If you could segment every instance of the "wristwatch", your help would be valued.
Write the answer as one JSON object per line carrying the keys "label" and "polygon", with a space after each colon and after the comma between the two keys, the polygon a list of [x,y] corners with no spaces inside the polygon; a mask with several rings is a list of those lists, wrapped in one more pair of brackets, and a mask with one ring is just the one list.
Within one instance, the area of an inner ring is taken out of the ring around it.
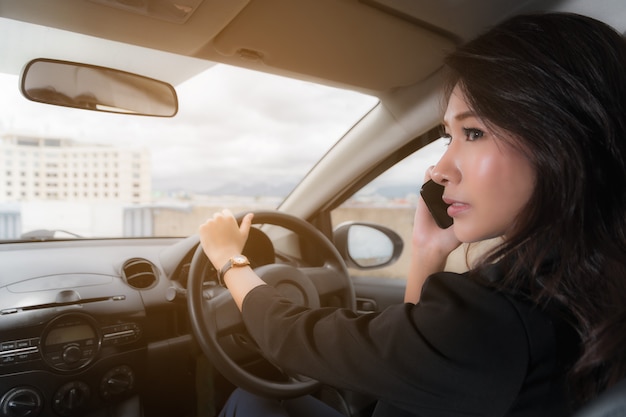
{"label": "wristwatch", "polygon": [[226,272],[232,268],[237,267],[242,267],[250,265],[250,262],[246,256],[240,254],[234,256],[229,259],[226,263],[218,272],[218,283],[222,286],[226,287],[224,280],[224,276]]}

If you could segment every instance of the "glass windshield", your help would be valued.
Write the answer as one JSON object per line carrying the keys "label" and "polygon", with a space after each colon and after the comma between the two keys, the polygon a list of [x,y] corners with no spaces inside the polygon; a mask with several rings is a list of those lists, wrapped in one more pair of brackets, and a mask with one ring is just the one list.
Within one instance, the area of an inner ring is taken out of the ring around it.
{"label": "glass windshield", "polygon": [[16,239],[29,232],[30,236],[95,237],[186,235],[195,232],[198,224],[193,214],[197,206],[261,208],[275,208],[329,148],[377,103],[377,99],[362,94],[223,65],[215,65],[175,86],[179,97],[179,113],[173,118],[157,118],[92,112],[29,102],[18,91],[19,76],[12,74],[0,74],[0,222],[0,239]]}

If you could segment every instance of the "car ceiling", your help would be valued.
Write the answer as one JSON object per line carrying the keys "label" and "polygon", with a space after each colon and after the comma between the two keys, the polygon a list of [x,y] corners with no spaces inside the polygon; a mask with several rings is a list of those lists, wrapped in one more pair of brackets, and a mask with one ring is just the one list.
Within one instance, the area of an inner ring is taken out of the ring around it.
{"label": "car ceiling", "polygon": [[[440,68],[443,55],[458,43],[474,35],[479,31],[517,11],[529,11],[573,3],[560,1],[480,0],[167,0],[32,0],[26,1],[0,0],[0,16],[174,53],[353,89],[379,96],[400,88],[418,83]],[[601,2],[576,0],[578,5],[593,4],[592,12],[597,14],[599,9],[615,10],[619,0]]]}

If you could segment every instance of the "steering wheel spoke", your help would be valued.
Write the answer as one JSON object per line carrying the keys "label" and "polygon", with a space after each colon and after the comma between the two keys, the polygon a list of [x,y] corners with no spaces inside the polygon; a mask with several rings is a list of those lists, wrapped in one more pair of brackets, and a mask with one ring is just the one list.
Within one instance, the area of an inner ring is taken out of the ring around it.
{"label": "steering wheel spoke", "polygon": [[326,265],[321,267],[315,267],[301,268],[301,271],[308,277],[315,287],[320,299],[335,296],[347,298],[342,304],[343,306],[347,306],[353,309],[355,307],[349,305],[350,301],[350,295],[353,291],[351,286],[347,292],[346,284],[341,278],[342,271],[338,270],[332,266]]}
{"label": "steering wheel spoke", "polygon": [[205,323],[210,323],[218,337],[238,332],[245,328],[240,313],[229,292],[223,287],[217,294],[203,299],[202,311]]}

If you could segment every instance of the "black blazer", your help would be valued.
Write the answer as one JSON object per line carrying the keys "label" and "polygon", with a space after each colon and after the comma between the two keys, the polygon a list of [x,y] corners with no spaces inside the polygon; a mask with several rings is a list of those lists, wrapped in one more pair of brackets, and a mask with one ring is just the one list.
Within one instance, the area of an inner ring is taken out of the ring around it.
{"label": "black blazer", "polygon": [[243,305],[244,323],[267,357],[289,372],[309,376],[329,385],[372,395],[380,400],[374,416],[426,416],[430,417],[471,416],[547,416],[554,417],[570,415],[564,380],[565,371],[578,349],[578,343],[570,338],[572,331],[556,317],[520,297],[512,297],[469,279],[467,274],[443,273],[433,274],[425,283],[420,302],[416,305],[408,303],[390,307],[380,313],[360,316],[347,309],[328,308],[306,309],[283,298],[270,286],[259,286],[246,295]]}

